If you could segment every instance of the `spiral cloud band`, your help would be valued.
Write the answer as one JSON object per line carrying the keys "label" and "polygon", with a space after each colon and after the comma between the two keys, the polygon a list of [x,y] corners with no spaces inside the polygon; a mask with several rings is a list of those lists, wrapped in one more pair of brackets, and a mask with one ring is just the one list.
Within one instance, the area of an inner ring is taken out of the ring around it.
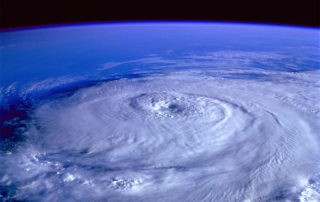
{"label": "spiral cloud band", "polygon": [[[30,112],[30,117],[26,122],[26,128],[23,134],[25,141],[21,142],[14,152],[9,152],[1,157],[5,173],[0,182],[15,187],[15,197],[23,199],[27,196],[33,200],[56,201],[72,197],[79,200],[142,201],[263,201],[290,200],[311,201],[319,198],[320,188],[320,138],[318,134],[320,130],[319,119],[319,72],[315,71],[295,73],[259,71],[259,76],[253,71],[242,70],[208,71],[185,70],[98,83],[77,90],[70,95],[47,100]],[[247,75],[255,75],[254,79]]]}

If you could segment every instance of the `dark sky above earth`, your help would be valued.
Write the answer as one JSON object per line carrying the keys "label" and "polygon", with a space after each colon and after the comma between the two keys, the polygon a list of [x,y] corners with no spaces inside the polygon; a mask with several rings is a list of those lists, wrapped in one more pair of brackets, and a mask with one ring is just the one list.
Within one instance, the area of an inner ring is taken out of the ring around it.
{"label": "dark sky above earth", "polygon": [[145,3],[134,1],[69,1],[53,1],[49,0],[43,1],[2,0],[1,1],[1,29],[19,27],[70,23],[93,22],[118,21],[172,20],[221,21],[265,23],[320,27],[320,14],[319,16],[320,5],[319,1],[315,0],[299,1],[279,1],[275,2],[269,1],[229,1],[231,0],[217,1],[211,0],[211,4],[199,1],[170,2],[162,1],[151,1]]}

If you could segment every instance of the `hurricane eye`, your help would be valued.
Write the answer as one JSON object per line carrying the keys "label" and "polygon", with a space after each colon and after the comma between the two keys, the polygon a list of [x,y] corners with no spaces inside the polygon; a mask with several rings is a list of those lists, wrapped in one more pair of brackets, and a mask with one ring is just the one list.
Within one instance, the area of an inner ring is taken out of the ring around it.
{"label": "hurricane eye", "polygon": [[172,104],[170,104],[168,108],[171,112],[176,113],[180,113],[184,110],[183,106],[179,106],[178,104],[174,103]]}

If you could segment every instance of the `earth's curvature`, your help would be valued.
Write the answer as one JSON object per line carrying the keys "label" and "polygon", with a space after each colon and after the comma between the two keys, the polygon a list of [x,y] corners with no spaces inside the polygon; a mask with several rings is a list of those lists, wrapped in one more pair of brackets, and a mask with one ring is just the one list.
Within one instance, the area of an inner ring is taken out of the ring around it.
{"label": "earth's curvature", "polygon": [[1,57],[0,92],[0,196],[2,201],[250,201],[320,201],[320,86],[319,29],[264,25],[172,22],[168,23],[134,23],[82,25],[39,28],[2,32],[0,44]]}

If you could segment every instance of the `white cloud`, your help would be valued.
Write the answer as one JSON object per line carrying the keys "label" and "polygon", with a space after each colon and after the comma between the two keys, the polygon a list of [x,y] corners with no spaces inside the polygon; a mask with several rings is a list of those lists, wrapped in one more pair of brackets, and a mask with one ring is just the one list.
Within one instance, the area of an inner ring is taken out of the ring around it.
{"label": "white cloud", "polygon": [[[150,65],[150,68],[167,68],[190,67],[203,67],[226,68],[241,68],[252,67],[256,65],[257,63],[263,65],[273,67],[279,64],[276,64],[284,59],[292,58],[292,56],[282,54],[278,53],[270,52],[236,51],[231,50],[229,51],[218,51],[210,52],[203,54],[186,54],[182,56],[174,58],[166,58],[159,56],[152,55],[147,57],[133,60],[122,61],[118,62],[113,61],[105,63],[98,69],[99,71],[117,67],[124,64],[133,64]],[[292,67],[296,67],[296,64],[292,63],[285,64]]]}

